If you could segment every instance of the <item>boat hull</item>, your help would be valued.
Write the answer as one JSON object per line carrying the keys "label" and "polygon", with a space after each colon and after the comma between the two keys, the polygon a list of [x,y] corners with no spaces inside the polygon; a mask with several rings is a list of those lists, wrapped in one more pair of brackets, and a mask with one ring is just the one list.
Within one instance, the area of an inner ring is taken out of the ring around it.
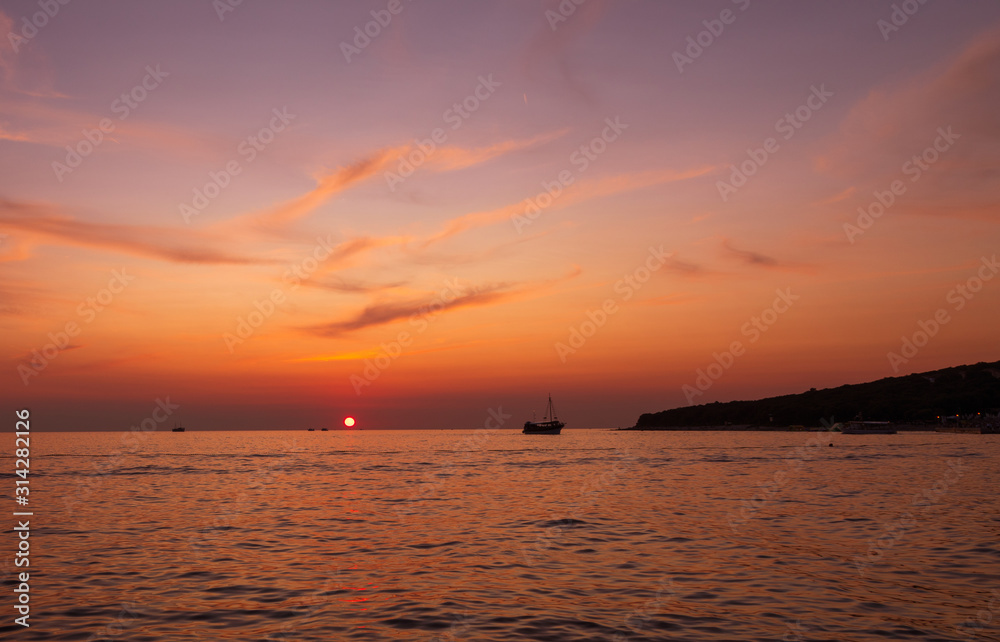
{"label": "boat hull", "polygon": [[525,422],[523,430],[523,434],[559,435],[565,424],[563,422],[554,421],[550,422],[541,422],[537,423],[531,422]]}
{"label": "boat hull", "polygon": [[840,433],[845,434],[864,435],[871,434],[876,435],[893,434],[897,434],[896,430],[889,422],[879,421],[859,421],[855,420],[846,423],[840,426]]}

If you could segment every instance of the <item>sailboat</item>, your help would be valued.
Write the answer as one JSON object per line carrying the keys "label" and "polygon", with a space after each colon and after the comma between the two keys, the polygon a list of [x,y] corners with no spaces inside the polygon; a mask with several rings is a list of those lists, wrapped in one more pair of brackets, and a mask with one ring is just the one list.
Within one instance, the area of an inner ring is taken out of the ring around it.
{"label": "sailboat", "polygon": [[175,425],[172,429],[171,432],[185,432],[185,428],[182,424],[180,425],[179,425],[175,423]]}
{"label": "sailboat", "polygon": [[544,420],[540,422],[525,422],[523,430],[523,434],[535,434],[556,435],[560,434],[561,430],[566,424],[558,420],[555,414],[553,403],[551,398],[551,394],[549,394],[546,414]]}

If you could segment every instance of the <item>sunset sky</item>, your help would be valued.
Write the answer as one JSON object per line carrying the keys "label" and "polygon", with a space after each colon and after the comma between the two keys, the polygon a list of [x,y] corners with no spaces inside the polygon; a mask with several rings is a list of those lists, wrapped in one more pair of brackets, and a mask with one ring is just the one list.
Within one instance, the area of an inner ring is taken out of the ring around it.
{"label": "sunset sky", "polygon": [[[349,414],[364,428],[477,428],[499,406],[513,429],[543,410],[549,391],[569,429],[630,426],[640,414],[683,405],[796,392],[999,358],[1000,270],[1000,3],[979,1],[888,2],[639,1],[373,2],[53,2],[55,15],[45,15],[38,2],[8,1],[0,12],[0,379],[4,408],[29,407],[41,429],[126,429],[150,416],[159,398],[181,406],[162,427],[178,418],[193,429],[339,427]],[[715,362],[715,378],[695,382]]]}

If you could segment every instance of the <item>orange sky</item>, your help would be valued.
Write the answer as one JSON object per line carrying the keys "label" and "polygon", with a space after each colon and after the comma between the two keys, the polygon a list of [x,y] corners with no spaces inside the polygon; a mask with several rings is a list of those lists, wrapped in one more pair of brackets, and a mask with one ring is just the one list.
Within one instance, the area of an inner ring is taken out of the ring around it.
{"label": "orange sky", "polygon": [[[745,3],[614,4],[591,0],[561,22],[546,13],[559,3],[514,2],[489,6],[407,4],[368,44],[346,57],[344,48],[386,3],[336,7],[245,4],[220,18],[206,3],[66,5],[31,37],[7,38],[0,48],[0,350],[4,407],[29,406],[47,429],[121,429],[141,422],[166,397],[181,407],[175,416],[196,429],[337,427],[349,413],[370,428],[477,427],[488,409],[502,406],[515,426],[542,409],[549,391],[570,428],[630,426],[639,414],[682,405],[796,392],[1000,357],[997,202],[1000,195],[1000,5],[984,2],[926,4],[896,30],[885,30],[890,4],[850,2],[834,7]],[[0,12],[0,32],[21,34],[36,5],[13,1]],[[729,6],[732,22],[712,38],[699,34]]]}

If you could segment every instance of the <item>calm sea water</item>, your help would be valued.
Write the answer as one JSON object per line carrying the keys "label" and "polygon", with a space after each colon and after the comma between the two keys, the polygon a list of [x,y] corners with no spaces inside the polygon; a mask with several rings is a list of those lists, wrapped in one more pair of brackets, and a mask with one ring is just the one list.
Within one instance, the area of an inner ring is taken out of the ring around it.
{"label": "calm sea water", "polygon": [[[3,535],[6,597],[1,637],[18,639],[157,641],[200,640],[941,640],[1000,639],[1000,504],[997,500],[1000,440],[997,436],[928,434],[858,436],[818,433],[638,433],[567,431],[562,436],[529,436],[503,431],[156,433],[123,446],[122,433],[36,433],[32,441],[31,628],[14,627],[11,528]],[[13,479],[8,473],[3,498],[12,507]]]}

